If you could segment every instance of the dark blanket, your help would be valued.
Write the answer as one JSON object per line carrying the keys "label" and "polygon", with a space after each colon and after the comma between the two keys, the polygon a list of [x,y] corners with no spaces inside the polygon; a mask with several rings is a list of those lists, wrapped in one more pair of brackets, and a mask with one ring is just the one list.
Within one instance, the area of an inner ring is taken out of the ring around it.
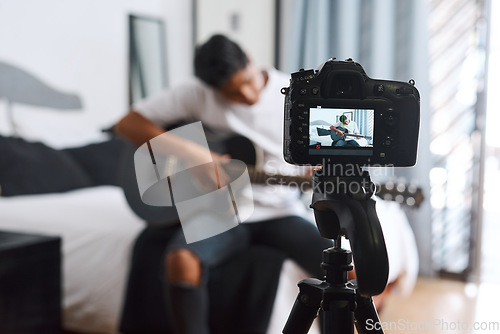
{"label": "dark blanket", "polygon": [[[266,333],[270,318],[284,258],[282,254],[263,246],[253,246],[243,253],[239,254],[210,272],[209,286],[210,302],[210,324],[212,332],[220,334],[251,334]],[[161,228],[155,228],[149,227],[144,230],[138,238],[134,247],[120,330],[123,334],[171,334],[163,298],[162,269],[165,246],[177,227]]]}
{"label": "dark blanket", "polygon": [[21,138],[0,136],[0,196],[11,196],[35,194],[41,194],[70,191],[76,189],[101,185],[117,185],[117,173],[119,159],[124,144],[122,140],[114,138],[98,143],[86,145],[81,147],[58,150],[50,147],[40,142],[31,142]]}

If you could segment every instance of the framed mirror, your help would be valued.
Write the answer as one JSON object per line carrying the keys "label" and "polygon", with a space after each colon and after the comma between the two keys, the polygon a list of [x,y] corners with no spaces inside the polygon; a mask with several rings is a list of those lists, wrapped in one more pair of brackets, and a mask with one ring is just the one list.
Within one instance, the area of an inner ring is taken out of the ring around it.
{"label": "framed mirror", "polygon": [[165,39],[165,26],[163,20],[158,18],[130,14],[128,22],[129,28],[129,105],[145,97],[159,92],[167,86],[167,75]]}

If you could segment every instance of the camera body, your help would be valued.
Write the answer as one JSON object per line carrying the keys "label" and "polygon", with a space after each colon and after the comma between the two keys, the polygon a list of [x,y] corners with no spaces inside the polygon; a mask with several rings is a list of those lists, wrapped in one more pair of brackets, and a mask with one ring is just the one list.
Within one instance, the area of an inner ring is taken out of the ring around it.
{"label": "camera body", "polygon": [[301,70],[291,75],[290,86],[282,91],[285,95],[284,148],[284,157],[288,163],[300,165],[312,165],[353,164],[367,166],[412,166],[416,163],[420,116],[420,96],[412,81],[408,83],[374,79],[368,77],[361,65],[349,59],[345,61],[336,61],[332,59],[327,61],[317,70]]}

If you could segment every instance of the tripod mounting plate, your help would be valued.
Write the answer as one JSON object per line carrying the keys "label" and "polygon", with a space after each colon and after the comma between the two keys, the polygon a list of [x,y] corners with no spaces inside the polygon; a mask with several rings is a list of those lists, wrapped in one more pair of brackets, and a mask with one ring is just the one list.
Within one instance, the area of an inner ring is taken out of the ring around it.
{"label": "tripod mounting plate", "polygon": [[371,197],[375,188],[367,172],[352,176],[344,176],[323,175],[316,170],[313,179],[313,196],[311,206],[314,210],[316,223],[322,236],[334,240],[341,236],[349,240],[353,255],[358,286],[358,293],[367,296],[373,296],[382,293],[386,286],[388,278],[389,268],[387,252],[383,234],[375,209],[375,202]]}

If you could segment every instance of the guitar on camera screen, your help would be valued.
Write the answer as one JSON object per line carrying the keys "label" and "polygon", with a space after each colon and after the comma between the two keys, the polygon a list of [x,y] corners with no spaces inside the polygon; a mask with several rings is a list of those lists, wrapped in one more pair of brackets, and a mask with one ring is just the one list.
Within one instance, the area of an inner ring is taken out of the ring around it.
{"label": "guitar on camera screen", "polygon": [[328,108],[319,106],[315,108],[310,108],[309,117],[309,155],[354,156],[373,156],[374,109],[352,109]]}

